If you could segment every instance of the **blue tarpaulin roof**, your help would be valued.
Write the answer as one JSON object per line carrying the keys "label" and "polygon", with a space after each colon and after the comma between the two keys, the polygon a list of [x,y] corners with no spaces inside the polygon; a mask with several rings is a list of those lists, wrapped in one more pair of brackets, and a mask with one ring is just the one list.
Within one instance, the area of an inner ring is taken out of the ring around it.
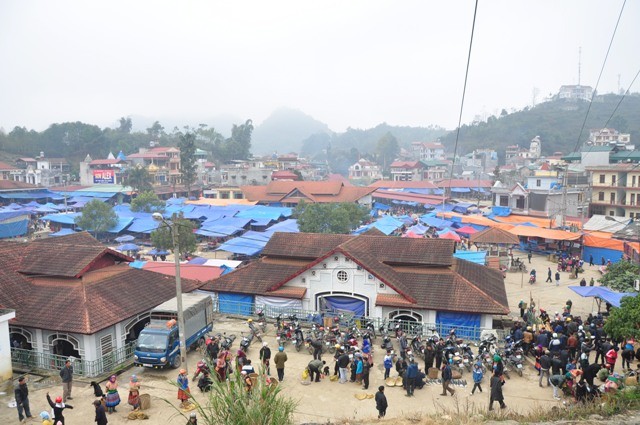
{"label": "blue tarpaulin roof", "polygon": [[30,215],[26,212],[22,211],[4,211],[0,212],[0,222],[11,219],[17,217],[23,216],[27,216]]}
{"label": "blue tarpaulin roof", "polygon": [[505,217],[510,215],[511,213],[511,208],[507,207],[493,206],[492,209],[492,215],[499,217]]}
{"label": "blue tarpaulin roof", "polygon": [[221,245],[221,246],[215,250],[222,250],[238,254],[250,255],[255,255],[259,254],[266,245],[266,241],[262,242],[254,239],[250,239],[246,237],[239,237],[230,240]]}
{"label": "blue tarpaulin roof", "polygon": [[78,196],[92,198],[106,198],[108,199],[114,197],[118,192],[105,192],[83,191],[60,191],[55,193],[59,195],[59,199],[64,199],[64,196],[71,197],[76,197]]}
{"label": "blue tarpaulin roof", "polygon": [[440,229],[453,226],[453,222],[451,221],[440,219],[431,215],[424,215],[420,217],[420,221],[427,225],[427,226],[434,227]]}
{"label": "blue tarpaulin roof", "polygon": [[264,218],[262,219],[252,219],[251,222],[251,226],[268,226],[273,220],[269,218]]}
{"label": "blue tarpaulin roof", "polygon": [[292,209],[285,207],[273,207],[257,205],[242,211],[240,211],[234,216],[242,218],[256,219],[269,218],[273,220],[278,220],[282,218],[290,217],[292,213]]}
{"label": "blue tarpaulin roof", "polygon": [[24,192],[4,192],[0,193],[0,198],[9,199],[44,199],[48,198],[58,200],[64,199],[64,197],[58,193],[45,190],[44,191]]}
{"label": "blue tarpaulin roof", "polygon": [[281,222],[275,224],[267,229],[264,233],[268,233],[272,234],[276,232],[295,233],[299,232],[298,224],[296,219],[288,219]]}
{"label": "blue tarpaulin roof", "polygon": [[428,229],[429,228],[420,224],[415,224],[417,225],[412,226],[407,229],[407,232],[411,231],[412,232],[419,235],[423,235]]}
{"label": "blue tarpaulin roof", "polygon": [[112,233],[116,233],[116,234],[121,232],[125,229],[133,222],[134,218],[130,217],[117,217],[117,221],[116,225],[109,229],[107,232]]}
{"label": "blue tarpaulin roof", "polygon": [[243,231],[243,229],[231,226],[212,226],[206,229],[202,228],[195,231],[195,233],[203,236],[210,237],[224,237],[234,235]]}
{"label": "blue tarpaulin roof", "polygon": [[469,188],[451,188],[451,192],[456,193],[467,193],[471,192],[471,189]]}
{"label": "blue tarpaulin roof", "polygon": [[399,228],[405,224],[402,221],[390,216],[384,216],[378,220],[371,225],[371,227],[374,227],[379,230],[386,235],[389,235]]}
{"label": "blue tarpaulin roof", "polygon": [[8,220],[4,222],[0,223],[0,238],[7,238],[12,237],[21,236],[26,234],[28,229],[28,218],[21,219],[17,218],[12,220]]}
{"label": "blue tarpaulin roof", "polygon": [[143,233],[151,233],[161,224],[149,216],[148,218],[134,218],[133,222],[127,230],[128,232]]}
{"label": "blue tarpaulin roof", "polygon": [[54,223],[70,225],[75,225],[75,218],[81,215],[80,213],[61,213],[59,214],[52,214],[46,215],[40,218],[40,220],[45,221],[49,221]]}
{"label": "blue tarpaulin roof", "polygon": [[579,286],[569,286],[569,288],[578,294],[583,297],[596,297],[604,300],[610,304],[615,307],[620,307],[620,301],[623,297],[628,296],[632,296],[634,297],[638,295],[638,293],[623,293],[615,292],[605,287],[601,287],[593,286],[595,287],[587,286],[583,287]]}
{"label": "blue tarpaulin roof", "polygon": [[455,258],[461,259],[481,265],[485,265],[485,261],[486,253],[485,251],[458,251],[453,254]]}
{"label": "blue tarpaulin roof", "polygon": [[373,206],[374,209],[377,209],[385,211],[391,209],[391,207],[385,204],[379,202],[375,202]]}

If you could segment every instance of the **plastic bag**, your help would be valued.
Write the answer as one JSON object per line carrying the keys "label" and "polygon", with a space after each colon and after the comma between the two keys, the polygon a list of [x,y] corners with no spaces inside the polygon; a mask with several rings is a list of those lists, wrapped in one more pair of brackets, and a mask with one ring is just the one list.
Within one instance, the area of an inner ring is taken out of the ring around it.
{"label": "plastic bag", "polygon": [[309,373],[308,369],[305,368],[302,373],[302,379],[305,380],[309,378]]}

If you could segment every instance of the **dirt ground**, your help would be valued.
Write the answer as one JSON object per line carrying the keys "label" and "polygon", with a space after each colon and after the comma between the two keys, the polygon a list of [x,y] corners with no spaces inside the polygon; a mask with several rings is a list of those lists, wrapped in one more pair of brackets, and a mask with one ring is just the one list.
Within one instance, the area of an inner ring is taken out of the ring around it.
{"label": "dirt ground", "polygon": [[[369,398],[359,402],[354,395],[363,391],[359,385],[347,383],[343,385],[328,380],[304,386],[300,382],[300,373],[312,358],[305,350],[298,353],[290,346],[286,346],[289,359],[286,365],[284,381],[282,385],[285,394],[299,401],[295,416],[296,423],[325,423],[329,420],[336,421],[356,419],[375,422],[377,415],[374,401]],[[465,412],[484,411],[488,405],[488,377],[483,383],[484,392],[470,396],[471,385],[456,388],[455,397],[440,396],[441,386],[426,386],[421,390],[417,390],[413,398],[406,397],[401,387],[385,388],[389,405],[386,423],[393,423],[401,417],[414,417],[438,413],[445,410]],[[569,289],[568,285],[577,285],[579,280],[569,280],[568,273],[563,273],[560,287],[544,282],[548,265],[555,272],[555,265],[547,261],[547,257],[534,256],[531,263],[538,273],[538,284],[528,285],[528,274],[522,277],[520,273],[508,273],[505,283],[512,312],[517,316],[517,304],[522,299],[528,302],[530,293],[537,305],[547,309],[550,314],[561,310],[567,299],[572,299],[574,314],[586,316],[597,308],[591,299],[582,299]],[[135,367],[124,371],[119,378],[122,403],[116,413],[109,416],[109,424],[123,424],[131,422],[125,417],[131,409],[126,403],[129,376],[137,374],[142,384],[142,393],[149,393],[152,397],[151,408],[145,412],[150,416],[148,424],[185,424],[187,419],[177,416],[177,411],[161,399],[165,399],[178,406],[176,389],[168,382],[176,380],[177,372],[172,369],[161,371]],[[537,373],[529,363],[522,378],[513,373],[503,388],[506,403],[509,409],[522,412],[563,404],[553,399],[551,387],[539,388],[537,380]],[[93,425],[93,391],[86,382],[77,381],[74,385],[72,403],[74,410],[65,410],[66,424]],[[48,378],[32,376],[30,380],[30,401],[32,414],[37,417],[42,410],[50,411],[45,398],[47,391],[54,397],[61,394],[61,386]],[[384,385],[382,363],[383,353],[376,341],[374,356],[375,365],[371,371],[369,393],[374,394],[379,385]],[[0,424],[18,423],[16,408],[7,407],[14,397],[11,389],[0,395]],[[247,327],[241,320],[219,317],[214,324],[214,332],[239,333]],[[275,353],[276,344],[273,326],[269,326],[265,339]],[[189,372],[192,374],[199,356],[193,352],[188,355]],[[256,364],[259,346],[256,342],[249,351],[249,356]],[[597,267],[587,268],[585,275],[587,282],[591,276],[598,277]],[[194,386],[195,399],[204,403],[206,397]],[[332,357],[327,353],[326,360],[333,370]],[[465,373],[463,379],[471,382],[470,374]],[[30,423],[42,423],[34,418]],[[238,347],[237,339],[233,347]]]}

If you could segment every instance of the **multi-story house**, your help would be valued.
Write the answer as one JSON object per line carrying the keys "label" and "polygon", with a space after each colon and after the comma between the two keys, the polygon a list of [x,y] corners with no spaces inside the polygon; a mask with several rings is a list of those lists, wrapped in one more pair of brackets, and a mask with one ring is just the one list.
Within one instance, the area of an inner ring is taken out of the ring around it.
{"label": "multi-story house", "polygon": [[177,184],[181,182],[180,161],[180,150],[176,147],[153,147],[149,148],[140,148],[138,153],[128,155],[127,159],[134,165],[140,165],[146,167],[153,180],[154,184],[160,185]]}
{"label": "multi-story house", "polygon": [[375,163],[361,158],[359,161],[349,167],[349,180],[366,180],[370,182],[376,180],[382,179],[383,177],[381,167]]}
{"label": "multi-story house", "polygon": [[272,181],[271,174],[278,169],[271,166],[267,166],[262,161],[256,160],[236,160],[220,166],[220,185],[225,186],[256,185],[267,185]]}
{"label": "multi-story house", "polygon": [[94,160],[88,155],[79,165],[79,170],[80,184],[84,186],[89,186],[103,184],[112,184],[123,185],[124,171],[129,163],[121,151],[117,158],[110,154],[107,159],[98,159]]}
{"label": "multi-story house", "polygon": [[419,161],[394,161],[390,166],[391,180],[396,181],[419,181],[423,180],[423,176],[424,164]]}
{"label": "multi-story house", "polygon": [[36,158],[19,158],[16,162],[16,166],[22,170],[19,172],[14,172],[14,176],[13,180],[29,183],[35,185],[48,187],[67,184],[71,181],[70,166],[65,158],[49,158],[45,157],[44,152],[40,152],[40,156]]}
{"label": "multi-story house", "polygon": [[413,158],[419,160],[423,161],[436,160],[445,160],[445,149],[443,145],[439,142],[412,142],[412,148]]}
{"label": "multi-story house", "polygon": [[630,143],[630,133],[621,133],[614,129],[608,128],[604,128],[600,129],[591,129],[587,145],[598,146],[614,146],[626,150],[634,150],[635,146]]}
{"label": "multi-story house", "polygon": [[636,218],[640,217],[640,166],[637,164],[612,164],[592,167],[587,168],[591,175],[592,196],[589,211],[591,215],[597,214],[621,217]]}
{"label": "multi-story house", "polygon": [[560,87],[558,95],[558,99],[577,100],[590,101],[592,97],[593,93],[593,88],[589,86],[575,85],[564,85]]}

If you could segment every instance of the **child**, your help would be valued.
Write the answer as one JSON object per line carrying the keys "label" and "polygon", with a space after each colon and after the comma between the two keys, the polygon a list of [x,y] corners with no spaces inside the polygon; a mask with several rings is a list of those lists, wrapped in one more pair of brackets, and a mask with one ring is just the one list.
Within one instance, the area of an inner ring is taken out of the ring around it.
{"label": "child", "polygon": [[385,379],[389,378],[390,374],[390,370],[392,369],[393,365],[393,355],[391,354],[391,350],[387,350],[387,354],[385,355],[384,360],[383,362],[385,371],[384,378]]}
{"label": "child", "polygon": [[472,378],[473,376],[474,386],[471,392],[471,395],[473,395],[477,387],[481,393],[483,391],[481,387],[481,383],[483,379],[484,374],[482,365],[480,361],[478,361],[478,362],[474,364],[473,369]]}

